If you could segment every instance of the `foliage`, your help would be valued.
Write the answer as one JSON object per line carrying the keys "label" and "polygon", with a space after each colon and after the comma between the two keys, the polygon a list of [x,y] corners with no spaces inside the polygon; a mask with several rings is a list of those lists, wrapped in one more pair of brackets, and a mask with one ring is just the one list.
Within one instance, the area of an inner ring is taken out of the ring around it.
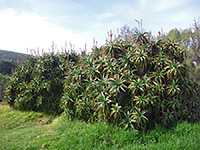
{"label": "foliage", "polygon": [[185,51],[175,42],[170,40],[166,41],[159,38],[155,40],[149,37],[149,33],[136,30],[131,37],[123,39],[121,38],[108,41],[105,46],[99,48],[95,47],[91,55],[82,55],[76,65],[72,64],[71,63],[66,74],[66,80],[64,86],[64,94],[61,100],[61,106],[69,117],[74,118],[74,117],[85,120],[100,120],[111,123],[123,125],[125,129],[135,128],[140,129],[156,123],[159,123],[167,125],[178,120],[186,119],[187,120],[194,121],[199,118],[199,112],[198,87],[189,77],[187,67],[184,63],[185,55]]}
{"label": "foliage", "polygon": [[190,77],[196,82],[200,85],[200,78],[199,74],[200,70],[200,33],[200,26],[199,21],[194,20],[194,23],[192,27],[187,29],[182,30],[174,29],[169,32],[166,37],[170,39],[171,41],[175,41],[179,43],[180,47],[187,50],[186,51],[187,56],[185,60],[185,61],[188,66],[189,70]]}
{"label": "foliage", "polygon": [[59,55],[54,55],[52,52],[51,54],[38,57],[32,57],[27,61],[17,68],[16,72],[14,72],[7,87],[7,90],[5,94],[5,98],[10,105],[18,109],[25,110],[42,111],[56,113],[61,113],[62,111],[59,106],[60,104],[60,99],[62,95],[63,89],[63,84],[65,68],[66,63],[71,56],[67,54]]}
{"label": "foliage", "polygon": [[17,67],[11,63],[6,61],[2,61],[0,64],[0,73],[2,73],[4,75],[11,75],[12,74],[12,70],[13,70]]}
{"label": "foliage", "polygon": [[0,73],[0,101],[4,100],[3,99],[3,95],[4,97],[5,90],[7,83],[9,80],[9,76],[8,75],[4,75]]}
{"label": "foliage", "polygon": [[112,33],[109,35],[110,39],[102,48],[94,47],[91,56],[83,52],[78,55],[75,53],[66,53],[57,55],[51,54],[45,55],[38,57],[32,57],[20,67],[16,71],[11,78],[10,83],[7,88],[6,97],[8,103],[18,109],[61,113],[63,110],[69,118],[76,118],[88,121],[101,121],[122,126],[126,129],[136,128],[137,129],[144,129],[149,128],[157,123],[160,124],[168,125],[179,120],[183,120],[196,121],[199,117],[199,99],[198,86],[189,78],[188,69],[184,62],[185,56],[185,52],[177,43],[172,40],[164,40],[160,37],[153,39],[150,33],[137,30],[134,30],[129,36],[121,37],[112,40]]}

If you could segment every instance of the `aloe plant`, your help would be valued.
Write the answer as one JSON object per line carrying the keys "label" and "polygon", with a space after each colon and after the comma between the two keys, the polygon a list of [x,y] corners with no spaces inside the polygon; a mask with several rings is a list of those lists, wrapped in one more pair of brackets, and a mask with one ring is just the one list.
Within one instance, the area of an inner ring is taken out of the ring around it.
{"label": "aloe plant", "polygon": [[[182,118],[187,118],[188,113],[183,113],[183,109],[187,107],[191,109],[195,109],[190,104],[186,102],[192,92],[195,97],[195,90],[193,89],[194,85],[187,75],[187,70],[182,60],[184,59],[183,51],[181,51],[177,44],[172,41],[164,41],[161,39],[156,39],[156,41],[152,41],[146,33],[139,33],[139,30],[134,34],[133,39],[127,39],[128,41],[123,42],[122,39],[118,39],[110,41],[103,47],[99,49],[96,47],[94,52],[86,59],[82,63],[78,63],[75,70],[80,70],[80,68],[84,68],[83,78],[76,84],[80,85],[78,94],[85,93],[90,97],[91,104],[90,117],[93,118],[95,117],[106,122],[123,124],[127,128],[133,128],[131,127],[139,128],[144,127],[150,123],[169,123]],[[82,101],[82,97],[80,97],[75,101]],[[186,99],[183,104],[182,99]],[[63,91],[68,93],[67,89]]]}
{"label": "aloe plant", "polygon": [[200,103],[198,96],[197,86],[189,77],[187,66],[184,63],[185,52],[181,50],[178,44],[173,41],[167,40],[160,38],[155,39],[151,38],[150,33],[143,32],[137,31],[124,40],[119,38],[110,40],[103,46],[99,48],[95,46],[91,54],[89,55],[85,53],[77,54],[72,51],[71,53],[65,53],[58,55],[51,54],[38,57],[33,57],[26,63],[21,66],[13,75],[7,88],[6,97],[7,101],[13,106],[20,109],[33,110],[37,111],[44,110],[56,111],[57,113],[64,112],[69,118],[78,118],[87,121],[93,121],[100,120],[109,123],[123,125],[125,129],[132,128],[140,129],[145,128],[150,124],[160,123],[167,124],[184,119],[193,121],[199,112],[198,107]]}

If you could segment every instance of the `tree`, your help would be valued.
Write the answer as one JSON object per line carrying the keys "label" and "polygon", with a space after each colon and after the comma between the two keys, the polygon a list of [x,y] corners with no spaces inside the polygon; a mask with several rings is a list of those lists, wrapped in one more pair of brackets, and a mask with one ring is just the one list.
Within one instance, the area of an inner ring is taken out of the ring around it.
{"label": "tree", "polygon": [[169,31],[168,35],[167,35],[170,40],[174,40],[178,42],[181,40],[181,32],[177,29],[173,29]]}
{"label": "tree", "polygon": [[12,69],[16,68],[16,66],[15,65],[11,63],[6,61],[2,61],[0,64],[0,73],[4,74],[4,75],[8,74],[8,75],[12,74]]}
{"label": "tree", "polygon": [[185,61],[189,67],[187,68],[190,68],[189,73],[190,73],[190,77],[194,79],[197,83],[198,82],[200,81],[200,74],[199,76],[200,70],[200,32],[200,25],[199,21],[194,20],[194,23],[192,27],[187,29],[182,30],[174,29],[170,30],[168,34],[167,35],[167,39],[170,40],[174,41],[178,43],[179,43],[181,48],[187,50],[186,52],[186,56]]}

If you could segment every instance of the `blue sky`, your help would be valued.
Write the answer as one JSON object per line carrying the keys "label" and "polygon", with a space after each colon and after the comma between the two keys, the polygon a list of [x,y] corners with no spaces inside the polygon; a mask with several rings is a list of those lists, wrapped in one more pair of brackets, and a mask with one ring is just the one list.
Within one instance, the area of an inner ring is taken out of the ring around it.
{"label": "blue sky", "polygon": [[117,29],[123,27],[121,26],[127,25],[133,28],[137,26],[137,24],[134,20],[143,20],[143,28],[147,31],[151,31],[155,36],[162,27],[165,33],[174,28],[183,29],[191,27],[194,18],[198,19],[200,12],[200,0],[0,0],[0,49],[26,53],[26,49],[34,49],[41,48],[47,49],[51,47],[53,40],[56,44],[58,50],[65,46],[65,42],[66,40],[69,46],[69,42],[75,45],[75,50],[84,49],[86,42],[88,51],[91,49],[94,37],[98,41],[99,46],[103,45],[107,36],[107,33],[111,28],[115,34]]}

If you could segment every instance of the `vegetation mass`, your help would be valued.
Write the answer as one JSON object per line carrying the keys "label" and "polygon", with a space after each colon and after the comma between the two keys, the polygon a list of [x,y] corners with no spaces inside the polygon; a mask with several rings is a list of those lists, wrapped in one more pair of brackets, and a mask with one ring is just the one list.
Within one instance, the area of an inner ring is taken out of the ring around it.
{"label": "vegetation mass", "polygon": [[31,57],[27,62],[20,66],[12,76],[5,95],[8,103],[15,108],[22,110],[42,111],[47,112],[60,113],[64,112],[70,118],[77,118],[86,121],[100,121],[120,125],[127,129],[135,128],[136,129],[144,129],[149,128],[157,124],[162,124],[166,125],[181,120],[196,121],[199,117],[199,100],[198,85],[191,80],[189,76],[187,65],[184,61],[185,57],[185,52],[175,41],[168,39],[163,39],[161,35],[154,39],[150,33],[136,30],[132,34],[127,37],[120,36],[114,40],[110,32],[110,38],[105,45],[99,48],[94,46],[92,54],[88,55],[84,51],[80,54],[77,54],[73,51],[56,54],[52,53],[43,55],[38,57]]}
{"label": "vegetation mass", "polygon": [[[195,150],[200,148],[200,126],[199,122],[200,114],[199,84],[200,53],[200,27],[199,23],[195,21],[193,28],[183,30],[173,29],[165,36],[160,30],[157,37],[153,37],[150,32],[145,32],[141,29],[130,29],[124,25],[119,36],[113,36],[112,32],[108,32],[108,38],[102,47],[98,47],[94,44],[91,54],[87,54],[85,50],[77,54],[72,48],[56,52],[52,45],[52,53],[39,55],[32,51],[36,56],[31,55],[28,59],[20,59],[16,56],[14,61],[5,53],[0,52],[0,96],[0,101],[5,93],[4,101],[0,103],[0,149],[178,149],[190,149]],[[20,64],[17,69],[10,69]]]}

